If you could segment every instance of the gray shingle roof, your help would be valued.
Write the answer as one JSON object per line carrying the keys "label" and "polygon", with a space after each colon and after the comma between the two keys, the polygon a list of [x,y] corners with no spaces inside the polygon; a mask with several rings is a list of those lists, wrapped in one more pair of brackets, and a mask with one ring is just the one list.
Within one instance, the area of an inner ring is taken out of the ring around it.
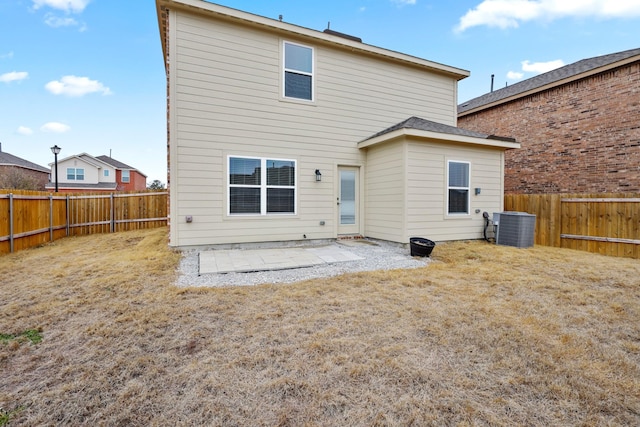
{"label": "gray shingle roof", "polygon": [[0,165],[15,166],[33,170],[40,172],[49,173],[50,169],[41,166],[24,159],[18,157],[8,153],[0,151]]}
{"label": "gray shingle roof", "polygon": [[586,59],[579,61],[517,83],[494,91],[462,103],[458,107],[458,114],[474,109],[508,98],[569,78],[574,77],[579,75],[635,56],[639,56],[638,60],[640,60],[640,48],[639,48]]}
{"label": "gray shingle roof", "polygon": [[136,168],[134,168],[121,162],[110,157],[105,155],[100,155],[102,156],[97,156],[96,159],[98,159],[118,169],[123,169],[136,170]]}
{"label": "gray shingle roof", "polygon": [[410,129],[421,130],[439,133],[454,135],[472,137],[486,139],[495,139],[509,141],[515,141],[514,139],[497,137],[452,126],[442,124],[414,116],[404,121],[375,134],[367,139],[367,140],[375,138],[382,135],[387,134],[400,129]]}

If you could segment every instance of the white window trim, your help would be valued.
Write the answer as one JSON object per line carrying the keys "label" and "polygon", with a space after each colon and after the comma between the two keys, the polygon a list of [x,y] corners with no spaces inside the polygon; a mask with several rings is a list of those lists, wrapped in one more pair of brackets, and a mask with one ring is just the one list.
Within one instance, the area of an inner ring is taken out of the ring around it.
{"label": "white window trim", "polygon": [[[72,167],[74,168],[68,167],[66,169],[66,177],[67,181],[84,181],[85,174],[85,170],[84,168],[80,168]],[[81,170],[83,171],[82,175],[82,179],[78,179],[78,175],[77,170]],[[69,171],[73,169],[73,178],[69,178]]]}
{"label": "white window trim", "polygon": [[[284,216],[293,216],[297,215],[298,196],[298,171],[297,160],[274,157],[260,157],[241,155],[228,155],[226,164],[227,202],[227,216],[233,217]],[[256,159],[260,161],[261,172],[260,183],[260,203],[261,213],[231,213],[231,187],[242,188],[256,188],[258,185],[231,184],[229,179],[230,173],[230,158]],[[267,185],[267,171],[266,164],[267,160],[284,161],[294,162],[295,174],[294,180],[295,186],[281,186]],[[267,188],[294,189],[294,211],[285,213],[267,213]]]}
{"label": "white window trim", "polygon": [[[445,212],[448,217],[467,217],[471,215],[471,161],[455,160],[447,160],[446,175],[445,179],[446,185],[446,197]],[[451,163],[460,163],[468,165],[468,178],[467,187],[458,187],[449,185],[449,176],[450,178],[449,169]],[[453,213],[449,212],[449,190],[467,190],[467,213]]]}
{"label": "white window trim", "polygon": [[[131,179],[131,171],[129,170],[122,170],[121,173],[121,179],[122,183],[130,183]],[[126,181],[124,174],[126,171],[128,175],[127,174]]]}
{"label": "white window trim", "polygon": [[[316,65],[315,48],[311,46],[285,40],[283,40],[281,44],[281,64],[282,68],[281,75],[281,93],[282,99],[310,103],[315,103],[316,95]],[[305,48],[311,49],[312,55],[312,67],[311,65],[312,72],[310,73],[298,70],[286,68],[286,50],[285,45],[287,44],[296,45]],[[285,95],[286,91],[286,71],[304,75],[311,76],[311,98],[310,100],[302,98],[292,97],[288,97]]]}

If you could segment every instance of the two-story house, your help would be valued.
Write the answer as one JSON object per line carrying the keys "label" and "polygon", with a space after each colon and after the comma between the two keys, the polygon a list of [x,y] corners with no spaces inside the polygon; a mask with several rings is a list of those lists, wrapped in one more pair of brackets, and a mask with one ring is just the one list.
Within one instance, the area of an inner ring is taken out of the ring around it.
{"label": "two-story house", "polygon": [[[146,175],[134,168],[105,155],[95,157],[86,153],[82,153],[64,158],[58,161],[58,190],[64,192],[87,192],[104,191],[108,192],[121,191],[141,191],[146,189]],[[51,181],[47,184],[46,189],[51,191],[55,189],[56,176],[55,165],[51,162]]]}
{"label": "two-story house", "polygon": [[329,30],[317,31],[199,0],[156,0],[156,4],[167,76],[168,104],[168,155],[170,206],[170,246],[228,245],[255,242],[283,242],[357,235],[405,243],[414,235],[437,241],[482,238],[483,213],[503,210],[504,150],[520,147],[514,140],[459,129],[457,125],[457,82],[469,75],[468,71],[363,43],[359,39]]}

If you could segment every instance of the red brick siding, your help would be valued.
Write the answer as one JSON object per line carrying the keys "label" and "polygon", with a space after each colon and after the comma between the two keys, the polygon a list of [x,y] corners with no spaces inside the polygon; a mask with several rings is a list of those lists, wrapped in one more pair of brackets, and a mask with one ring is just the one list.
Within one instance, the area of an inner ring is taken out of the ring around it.
{"label": "red brick siding", "polygon": [[521,149],[507,151],[505,159],[505,193],[599,193],[640,192],[640,62],[622,67],[526,97],[476,113],[458,118],[458,127],[496,135],[513,137],[523,145]]}
{"label": "red brick siding", "polygon": [[122,182],[122,170],[116,170],[117,191],[139,191],[146,190],[146,179],[143,175],[136,171],[130,171],[130,182],[126,183]]}

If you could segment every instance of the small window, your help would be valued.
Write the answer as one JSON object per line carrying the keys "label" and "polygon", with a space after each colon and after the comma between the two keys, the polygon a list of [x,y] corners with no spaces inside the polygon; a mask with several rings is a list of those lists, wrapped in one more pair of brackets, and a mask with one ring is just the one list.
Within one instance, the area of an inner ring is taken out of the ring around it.
{"label": "small window", "polygon": [[470,196],[470,186],[469,175],[470,164],[466,162],[448,161],[448,214],[456,215],[463,214],[469,214]]}
{"label": "small window", "polygon": [[312,48],[288,42],[284,42],[284,97],[300,99],[312,101],[314,97],[313,90],[313,71],[314,67],[313,60],[314,53]]}
{"label": "small window", "polygon": [[229,157],[229,215],[242,214],[266,215],[271,214],[295,214],[296,189],[295,184],[296,162],[292,160],[257,158]]}
{"label": "small window", "polygon": [[129,183],[130,181],[130,171],[128,170],[122,170],[122,172],[121,179],[123,183]]}
{"label": "small window", "polygon": [[109,177],[109,170],[105,169],[104,172],[104,177]]}
{"label": "small window", "polygon": [[84,180],[84,169],[82,168],[67,168],[67,180]]}

